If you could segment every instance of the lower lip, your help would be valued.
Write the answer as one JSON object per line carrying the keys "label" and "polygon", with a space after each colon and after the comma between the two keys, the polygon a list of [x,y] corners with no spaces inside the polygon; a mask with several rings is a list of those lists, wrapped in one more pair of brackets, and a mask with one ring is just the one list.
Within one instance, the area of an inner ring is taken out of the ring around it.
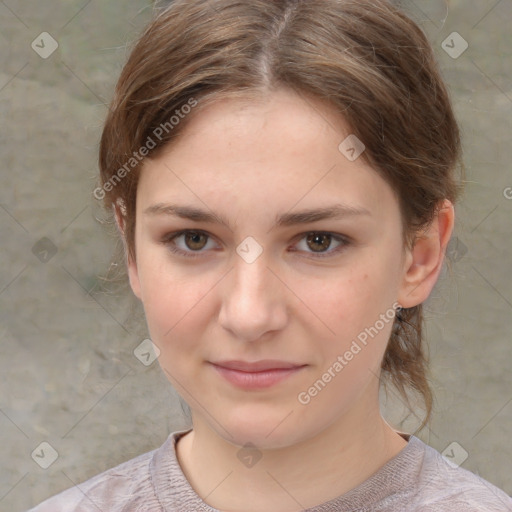
{"label": "lower lip", "polygon": [[258,372],[246,372],[222,367],[212,364],[216,371],[220,373],[224,378],[234,385],[247,390],[256,389],[262,389],[270,387],[299,372],[305,366],[286,369],[277,369]]}

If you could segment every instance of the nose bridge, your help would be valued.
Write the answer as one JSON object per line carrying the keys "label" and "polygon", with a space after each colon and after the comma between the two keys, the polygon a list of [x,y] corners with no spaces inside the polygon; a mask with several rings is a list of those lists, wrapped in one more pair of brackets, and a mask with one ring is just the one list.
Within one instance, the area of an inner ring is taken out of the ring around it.
{"label": "nose bridge", "polygon": [[[231,331],[238,339],[255,340],[259,338],[267,331],[281,328],[285,321],[285,308],[282,302],[282,294],[279,290],[280,282],[269,268],[269,262],[264,251],[255,257],[247,257],[250,251],[236,255],[232,272],[225,287],[219,319],[223,327]],[[236,253],[245,248],[242,243]]]}
{"label": "nose bridge", "polygon": [[269,264],[269,252],[264,250],[264,248],[253,236],[247,236],[236,248],[236,255],[234,259],[234,284],[237,291],[243,293],[245,289],[250,290],[252,294],[258,294],[268,286],[269,274],[273,274],[267,268]]}
{"label": "nose bridge", "polygon": [[267,302],[270,297],[265,297],[273,287],[270,281],[275,278],[268,268],[268,260],[265,254],[262,253],[252,260],[238,254],[235,259],[233,274],[232,279],[233,280],[231,294],[237,299],[237,303],[252,301],[261,303],[261,301]]}

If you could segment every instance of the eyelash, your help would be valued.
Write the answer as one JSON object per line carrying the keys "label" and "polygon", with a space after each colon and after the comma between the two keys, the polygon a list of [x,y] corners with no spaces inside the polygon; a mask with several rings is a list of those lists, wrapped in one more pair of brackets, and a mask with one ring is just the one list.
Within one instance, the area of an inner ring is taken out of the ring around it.
{"label": "eyelash", "polygon": [[[184,230],[172,233],[165,236],[162,242],[168,249],[171,253],[188,258],[194,258],[201,257],[204,251],[185,251],[176,247],[174,243],[175,239],[187,233],[192,233],[204,235],[210,239],[211,237],[208,233],[200,230]],[[309,235],[325,235],[329,236],[334,240],[342,244],[330,252],[316,253],[312,252],[307,254],[311,254],[313,259],[317,259],[331,257],[339,253],[352,243],[347,237],[333,233],[321,231],[310,231],[300,235],[299,242]]]}

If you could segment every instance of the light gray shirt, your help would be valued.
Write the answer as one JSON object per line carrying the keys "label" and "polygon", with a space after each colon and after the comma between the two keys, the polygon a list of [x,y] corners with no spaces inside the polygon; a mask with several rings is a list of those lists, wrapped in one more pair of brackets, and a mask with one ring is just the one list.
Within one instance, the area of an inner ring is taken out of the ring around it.
{"label": "light gray shirt", "polygon": [[[400,434],[409,442],[398,454],[360,485],[339,497],[309,509],[303,512],[332,512],[336,511],[357,512],[473,512],[477,511],[496,512],[512,511],[512,500],[505,492],[478,476],[449,462],[437,451],[411,434]],[[85,482],[62,492],[48,499],[27,512],[220,512],[205,503],[189,484],[177,460],[176,451],[177,440],[191,429],[172,432],[162,446],[119,465],[91,478]]]}

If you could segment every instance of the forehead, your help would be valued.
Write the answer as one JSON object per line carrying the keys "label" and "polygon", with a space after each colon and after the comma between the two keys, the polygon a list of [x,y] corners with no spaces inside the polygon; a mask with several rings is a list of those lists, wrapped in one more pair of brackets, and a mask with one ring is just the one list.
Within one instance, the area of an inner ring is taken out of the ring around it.
{"label": "forehead", "polygon": [[[310,95],[296,92],[288,88],[281,88],[271,92],[264,92],[245,97],[238,95],[233,97],[225,96],[218,99],[213,98],[193,111],[183,135],[190,140],[194,138],[217,141],[228,135],[230,141],[236,140],[238,144],[242,142],[273,140],[273,135],[278,132],[282,141],[282,151],[286,150],[285,144],[308,142],[322,138],[324,140],[329,131],[334,143],[337,147],[336,140],[342,135],[348,136],[351,130],[343,117],[333,111],[332,106]],[[268,145],[273,149],[274,145]]]}
{"label": "forehead", "polygon": [[316,207],[323,202],[353,204],[362,204],[375,210],[387,200],[394,200],[386,183],[361,157],[351,162],[339,148],[340,144],[350,133],[350,128],[341,115],[335,112],[332,107],[317,99],[297,94],[289,90],[279,90],[259,98],[224,98],[196,108],[182,133],[157,159],[145,161],[141,174],[138,193],[142,202],[163,202],[185,196],[196,203],[209,201],[224,206],[252,207],[283,208],[291,209],[299,200],[303,208],[314,202]]}

